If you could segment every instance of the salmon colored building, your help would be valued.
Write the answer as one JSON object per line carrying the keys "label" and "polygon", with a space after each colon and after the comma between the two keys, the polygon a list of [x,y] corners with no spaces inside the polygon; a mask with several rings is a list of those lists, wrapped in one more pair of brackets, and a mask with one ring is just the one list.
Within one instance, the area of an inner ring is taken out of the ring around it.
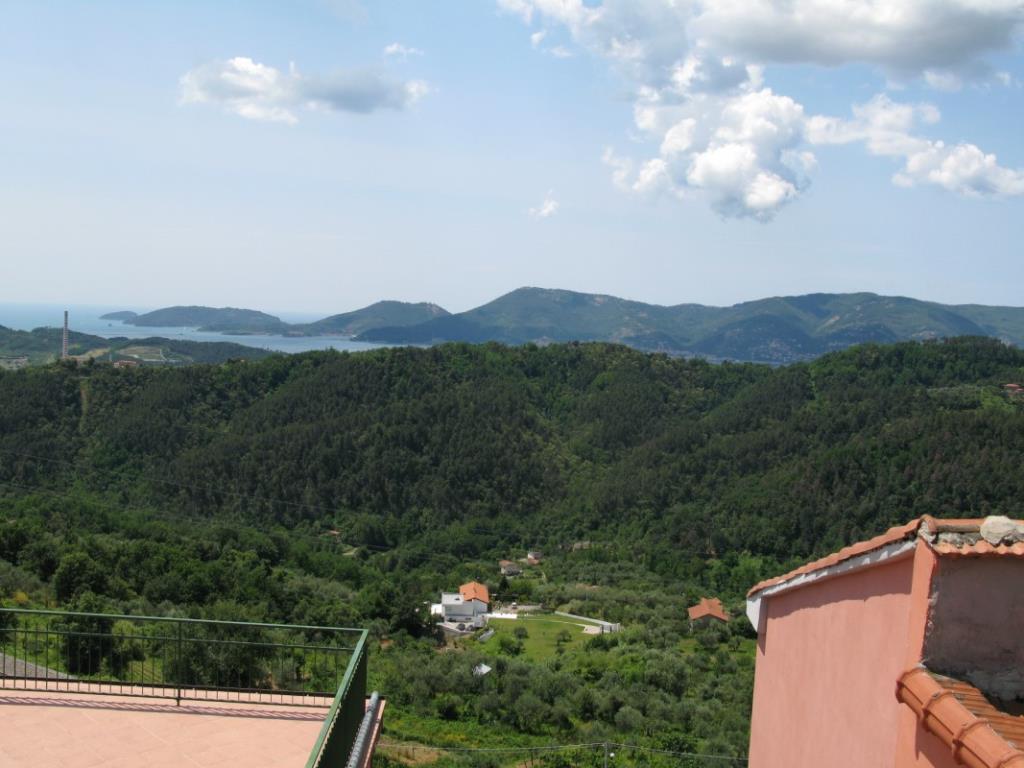
{"label": "salmon colored building", "polygon": [[758,632],[749,768],[943,768],[1024,768],[1024,577],[1024,523],[1001,517],[944,521],[927,516],[753,587],[748,596],[746,613]]}

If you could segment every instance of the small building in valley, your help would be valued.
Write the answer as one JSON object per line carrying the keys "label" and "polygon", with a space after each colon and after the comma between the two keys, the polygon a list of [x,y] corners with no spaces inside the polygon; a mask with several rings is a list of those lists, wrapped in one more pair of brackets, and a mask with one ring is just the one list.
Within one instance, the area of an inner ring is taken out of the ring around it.
{"label": "small building in valley", "polygon": [[755,586],[748,595],[747,614],[758,635],[749,760],[749,768],[957,768],[1024,768],[1024,524],[1004,517],[977,519],[937,519],[926,516]]}
{"label": "small building in valley", "polygon": [[499,565],[500,571],[503,576],[516,576],[522,574],[522,567],[513,561],[509,560],[500,560]]}
{"label": "small building in valley", "polygon": [[719,598],[710,598],[702,597],[697,604],[688,608],[688,613],[689,619],[692,625],[701,625],[716,622],[726,623],[730,620]]}
{"label": "small building in valley", "polygon": [[543,559],[543,555],[541,551],[537,550],[530,550],[527,554],[526,560],[529,565],[533,566],[537,565],[541,563]]}

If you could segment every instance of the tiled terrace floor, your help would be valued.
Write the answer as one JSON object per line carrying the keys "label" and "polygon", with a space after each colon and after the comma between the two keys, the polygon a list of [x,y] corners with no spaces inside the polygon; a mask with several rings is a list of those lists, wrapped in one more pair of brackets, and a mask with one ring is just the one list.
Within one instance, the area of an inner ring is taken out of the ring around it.
{"label": "tiled terrace floor", "polygon": [[182,701],[181,707],[168,700],[47,691],[0,690],[0,768],[177,768],[243,766],[250,768],[302,768],[309,756],[327,712],[327,701],[323,707],[291,707],[268,703]]}

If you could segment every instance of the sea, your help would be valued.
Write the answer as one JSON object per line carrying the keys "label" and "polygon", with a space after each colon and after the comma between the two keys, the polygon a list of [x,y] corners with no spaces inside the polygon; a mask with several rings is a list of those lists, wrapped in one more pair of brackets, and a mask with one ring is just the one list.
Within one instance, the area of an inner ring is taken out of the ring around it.
{"label": "sea", "polygon": [[[118,337],[135,338],[159,337],[192,341],[222,341],[286,353],[296,353],[314,350],[365,351],[387,345],[355,341],[335,336],[309,337],[290,337],[265,334],[236,335],[201,331],[194,328],[172,327],[138,327],[114,320],[101,319],[101,315],[127,309],[142,313],[152,310],[148,308],[118,306],[66,305],[0,303],[0,325],[17,330],[30,330],[40,327],[61,327],[63,323],[63,312],[68,309],[70,330],[108,338]],[[287,322],[297,323],[315,321],[325,315],[279,312],[274,314]]]}

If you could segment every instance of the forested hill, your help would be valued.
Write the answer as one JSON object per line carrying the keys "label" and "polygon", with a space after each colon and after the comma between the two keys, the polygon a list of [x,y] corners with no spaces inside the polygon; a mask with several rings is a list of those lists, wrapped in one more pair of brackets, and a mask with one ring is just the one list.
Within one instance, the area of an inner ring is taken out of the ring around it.
{"label": "forested hill", "polygon": [[748,552],[781,561],[820,553],[921,514],[1024,517],[1024,403],[1002,385],[1024,379],[1024,353],[990,339],[967,338],[941,343],[865,346],[784,368],[685,361],[601,344],[514,347],[451,345],[427,349],[390,349],[358,354],[314,353],[213,367],[131,371],[63,366],[0,375],[0,480],[19,488],[75,489],[187,515],[244,519],[261,526],[306,524],[336,529],[347,543],[394,549],[403,558],[439,552],[461,557],[501,551],[510,544],[559,548],[583,537],[621,546],[663,573],[699,572],[711,559]]}
{"label": "forested hill", "polygon": [[[0,374],[0,602],[81,610],[365,627],[372,631],[371,686],[387,695],[389,743],[499,748],[613,741],[675,752],[744,755],[747,748],[755,644],[741,604],[752,583],[920,514],[1024,516],[1024,398],[1003,385],[1024,380],[1024,353],[986,338],[966,338],[940,343],[865,346],[784,368],[688,361],[602,344],[503,347],[458,345],[349,354],[323,352],[212,366],[125,369],[61,364]],[[623,623],[623,632],[586,638],[578,628],[544,620],[513,622],[488,641],[465,640],[441,654],[423,604],[471,578],[488,584],[495,596]],[[721,596],[734,618],[727,626],[692,627],[685,610],[704,594]],[[542,565],[508,581],[498,574],[497,561],[539,547],[547,554]],[[619,768],[668,768],[682,764],[675,755],[616,757]],[[530,758],[540,768],[598,764],[586,755]],[[435,768],[479,768],[481,761],[449,755]],[[483,678],[473,671],[483,662],[494,670]]]}
{"label": "forested hill", "polygon": [[1024,347],[1024,308],[975,305],[947,305],[905,297],[876,295],[872,293],[816,294],[766,298],[725,307],[690,304],[662,306],[605,295],[524,286],[471,310],[452,315],[437,304],[385,301],[309,323],[288,324],[273,316],[252,310],[200,307],[172,307],[137,316],[124,312],[107,315],[135,325],[195,327],[227,333],[265,333],[295,335],[343,335],[374,343],[427,345],[452,342],[521,344],[601,341],[626,345],[640,350],[701,357],[713,361],[731,360],[784,364],[808,360],[858,344],[915,341],[971,335],[988,336]]}
{"label": "forested hill", "polygon": [[353,336],[371,329],[381,327],[402,327],[416,325],[435,318],[450,315],[445,309],[431,302],[411,303],[395,301],[380,301],[361,309],[330,316],[311,323],[291,326],[289,333],[299,333],[307,335],[336,335]]}
{"label": "forested hill", "polygon": [[434,318],[420,324],[366,329],[359,338],[367,341],[428,344],[450,341],[521,343],[535,342],[606,341],[626,344],[639,349],[730,360],[787,363],[810,359],[860,343],[879,343],[986,334],[1019,345],[1024,344],[1024,308],[945,305],[911,298],[864,293],[807,295],[767,298],[724,307],[690,304],[660,306],[604,295],[538,288],[520,288],[477,308],[455,315]]}

